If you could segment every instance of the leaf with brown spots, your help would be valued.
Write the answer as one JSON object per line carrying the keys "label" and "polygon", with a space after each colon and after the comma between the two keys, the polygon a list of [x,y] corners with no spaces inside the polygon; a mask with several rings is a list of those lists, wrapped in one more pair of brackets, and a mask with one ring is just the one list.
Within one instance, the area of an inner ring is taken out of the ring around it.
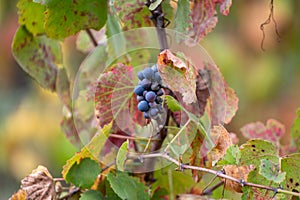
{"label": "leaf with brown spots", "polygon": [[43,166],[38,166],[38,168],[32,171],[32,173],[27,176],[22,180],[21,181],[21,189],[25,191],[26,193],[26,199],[45,200],[50,200],[54,199],[56,195],[55,188],[55,184],[53,179],[51,175],[47,169]]}
{"label": "leaf with brown spots", "polygon": [[56,40],[50,39],[44,36],[33,37],[27,30],[25,26],[21,26],[16,32],[12,46],[13,55],[16,60],[23,70],[29,74],[33,78],[43,87],[52,91],[54,91],[56,87],[56,78],[57,74],[58,66],[62,64],[62,55],[60,43]]}
{"label": "leaf with brown spots", "polygon": [[261,122],[256,122],[247,124],[241,128],[241,131],[244,136],[245,137],[249,139],[259,138],[273,142],[278,148],[280,144],[279,143],[280,138],[284,135],[285,131],[285,128],[283,124],[274,119],[269,119],[265,125]]}
{"label": "leaf with brown spots", "polygon": [[89,29],[93,29],[98,30],[104,26],[106,21],[107,15],[107,0],[88,0],[90,1],[82,0],[63,1],[59,0],[53,0],[44,2],[47,7],[45,14],[45,28],[47,36],[51,38],[62,39],[75,34],[81,30]]}
{"label": "leaf with brown spots", "polygon": [[281,160],[281,171],[286,173],[286,177],[284,183],[283,181],[283,185],[284,189],[291,191],[300,193],[300,176],[299,172],[300,166],[300,153],[296,153],[283,157]]}
{"label": "leaf with brown spots", "polygon": [[264,140],[258,139],[254,139],[256,140],[250,140],[246,143],[240,146],[240,150],[241,156],[240,165],[254,165],[258,169],[261,163],[260,160],[265,159],[271,160],[274,164],[278,164],[279,160],[278,149],[270,142]]}
{"label": "leaf with brown spots", "polygon": [[20,25],[24,25],[28,31],[34,35],[41,34],[45,32],[44,27],[44,13],[46,9],[47,8],[43,5],[32,2],[32,0],[20,0],[17,5],[19,17],[18,21]]}

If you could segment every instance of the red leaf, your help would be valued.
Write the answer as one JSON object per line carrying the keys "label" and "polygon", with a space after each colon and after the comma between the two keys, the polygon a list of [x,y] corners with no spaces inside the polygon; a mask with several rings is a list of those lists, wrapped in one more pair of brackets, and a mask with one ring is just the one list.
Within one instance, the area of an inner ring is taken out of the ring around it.
{"label": "red leaf", "polygon": [[142,116],[142,112],[137,111],[137,101],[135,96],[133,92],[135,84],[133,82],[135,75],[133,71],[131,66],[126,66],[122,64],[117,64],[112,68],[106,72],[101,75],[98,81],[95,93],[95,106],[97,117],[100,127],[102,127],[107,124],[113,121],[113,132],[119,132],[120,130],[130,135],[134,132],[134,128],[136,123],[141,124],[145,123]]}
{"label": "red leaf", "polygon": [[208,103],[207,107],[211,120],[211,124],[213,125],[217,125],[223,122],[227,124],[228,123],[229,123],[234,116],[238,108],[238,99],[233,89],[229,87],[228,86],[221,73],[219,69],[214,65],[209,63],[205,65],[205,69],[209,70],[211,82],[210,89],[210,96],[208,99]]}
{"label": "red leaf", "polygon": [[194,0],[193,8],[192,9],[191,14],[193,26],[191,27],[189,31],[189,35],[191,36],[195,43],[197,43],[203,38],[210,32],[214,29],[218,21],[217,12],[216,13],[216,8],[219,3],[220,6],[220,10],[223,15],[228,15],[229,11],[229,7],[231,6],[231,0]]}
{"label": "red leaf", "polygon": [[276,145],[278,145],[280,138],[284,135],[285,131],[285,129],[284,125],[279,122],[278,121],[273,119],[269,119],[265,125],[261,122],[256,122],[247,124],[241,128],[241,131],[244,136],[245,137],[249,139],[258,138],[259,138],[273,142]]}

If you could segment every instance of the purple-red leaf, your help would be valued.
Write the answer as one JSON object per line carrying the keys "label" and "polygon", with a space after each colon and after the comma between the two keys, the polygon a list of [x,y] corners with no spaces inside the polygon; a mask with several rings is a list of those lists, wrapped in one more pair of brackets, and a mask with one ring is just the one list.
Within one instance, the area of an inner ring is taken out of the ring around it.
{"label": "purple-red leaf", "polygon": [[210,32],[214,29],[218,21],[218,19],[216,9],[217,5],[220,5],[220,12],[224,15],[228,15],[229,13],[229,9],[231,5],[231,0],[194,0],[192,9],[191,13],[192,21],[193,26],[190,28],[189,32],[190,38],[191,36],[194,41],[195,45],[200,40],[203,38]]}
{"label": "purple-red leaf", "polygon": [[279,145],[279,141],[282,136],[283,136],[285,132],[285,128],[283,124],[274,119],[269,119],[265,125],[261,122],[256,122],[247,124],[241,128],[241,131],[244,136],[245,137],[249,139],[258,138],[270,141],[274,143],[275,145]]}
{"label": "purple-red leaf", "polygon": [[127,133],[133,133],[134,128],[136,123],[143,124],[143,120],[142,113],[137,110],[137,101],[135,96],[133,92],[135,85],[132,81],[136,79],[136,77],[131,66],[126,66],[121,63],[117,64],[110,70],[102,74],[99,78],[95,94],[96,113],[99,124],[102,127],[112,121],[114,122],[113,132],[121,130]]}

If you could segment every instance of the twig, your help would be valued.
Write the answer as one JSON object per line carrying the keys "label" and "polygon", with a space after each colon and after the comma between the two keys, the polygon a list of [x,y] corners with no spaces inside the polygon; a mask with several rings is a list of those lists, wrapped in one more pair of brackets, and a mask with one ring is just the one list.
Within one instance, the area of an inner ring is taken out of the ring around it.
{"label": "twig", "polygon": [[195,166],[183,164],[177,160],[171,157],[166,153],[151,153],[153,154],[141,155],[137,156],[142,159],[149,158],[163,158],[179,166],[179,168],[184,169],[190,169],[208,173],[213,174],[217,176],[225,179],[230,180],[239,184],[243,187],[243,186],[247,186],[254,187],[267,190],[270,190],[276,193],[282,193],[286,194],[300,197],[300,193],[298,193],[282,189],[278,188],[274,188],[269,186],[262,185],[244,181],[245,180],[240,180],[233,177],[219,172],[211,169]]}
{"label": "twig", "polygon": [[220,182],[210,188],[209,188],[205,190],[201,193],[202,196],[207,195],[211,195],[214,190],[215,190],[224,184],[223,180],[222,182],[221,180]]}
{"label": "twig", "polygon": [[275,26],[275,30],[277,37],[277,41],[280,42],[280,35],[278,31],[278,28],[277,23],[274,18],[274,4],[273,0],[271,0],[270,3],[270,12],[268,17],[266,21],[260,25],[260,28],[263,34],[263,37],[261,43],[261,48],[264,52],[265,51],[264,46],[265,35],[264,26],[270,24],[272,19]]}
{"label": "twig", "polygon": [[96,48],[98,45],[96,38],[95,38],[90,29],[86,29],[86,31],[91,41]]}
{"label": "twig", "polygon": [[[144,140],[148,141],[149,139],[150,138],[146,138],[134,136],[129,136],[114,134],[109,134],[109,137],[119,138],[122,139],[137,140]],[[159,141],[159,139],[151,139],[151,141]]]}
{"label": "twig", "polygon": [[68,199],[80,191],[80,188],[75,188],[75,189],[71,191],[67,194],[64,196],[58,199],[61,200]]}

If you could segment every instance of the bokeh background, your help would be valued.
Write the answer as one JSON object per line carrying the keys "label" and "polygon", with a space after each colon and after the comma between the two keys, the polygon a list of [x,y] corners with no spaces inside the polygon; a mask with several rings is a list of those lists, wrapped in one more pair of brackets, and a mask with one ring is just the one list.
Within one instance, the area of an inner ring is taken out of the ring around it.
{"label": "bokeh background", "polygon": [[[300,23],[299,13],[300,1],[274,1],[274,12],[281,37],[280,43],[277,42],[274,26],[272,23],[266,26],[265,53],[260,49],[262,34],[259,27],[267,18],[269,14],[269,0],[240,0],[233,2],[229,16],[219,16],[219,22],[215,30],[206,37],[201,43],[215,61],[220,68],[230,86],[235,89],[240,100],[238,113],[233,120],[227,127],[229,131],[240,134],[240,128],[247,123],[257,121],[265,121],[270,118],[274,118],[286,125],[286,135],[282,142],[289,143],[289,130],[295,116],[296,109],[300,106]],[[20,180],[40,164],[47,166],[53,176],[59,177],[63,164],[77,149],[68,142],[59,126],[62,116],[62,106],[56,95],[42,89],[18,67],[11,54],[11,44],[14,33],[18,26],[17,22],[18,18],[16,6],[17,0],[0,0],[0,200],[8,199],[11,194],[19,188]],[[65,64],[73,65],[79,67],[80,63],[86,56],[74,50],[74,37],[64,41]]]}

